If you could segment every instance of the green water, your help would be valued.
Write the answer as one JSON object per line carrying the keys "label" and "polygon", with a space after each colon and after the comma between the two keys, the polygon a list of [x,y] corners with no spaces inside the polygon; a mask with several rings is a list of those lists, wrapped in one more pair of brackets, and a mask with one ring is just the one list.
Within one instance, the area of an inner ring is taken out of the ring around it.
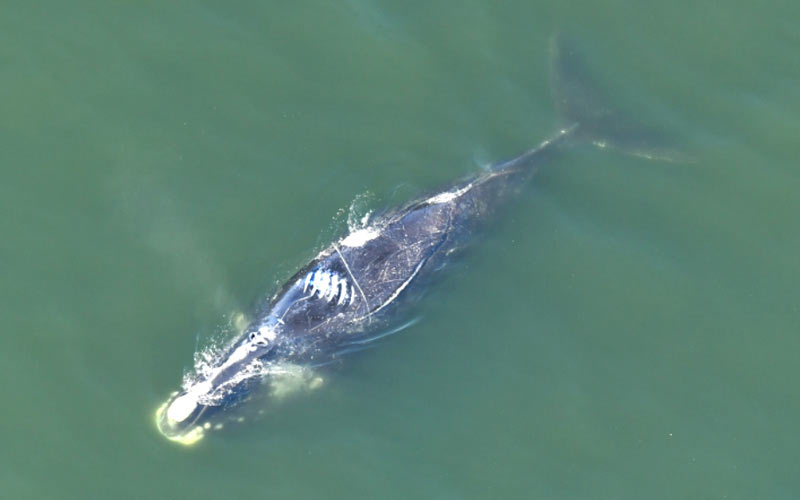
{"label": "green water", "polygon": [[[282,498],[800,499],[798,356],[800,352],[798,114],[800,110],[798,9],[793,2],[550,2],[264,2],[27,2],[6,0],[0,8],[0,273],[0,364],[3,416],[0,420],[0,496],[7,499]],[[549,164],[517,205],[429,294],[417,310],[423,321],[330,372],[323,389],[287,403],[266,417],[210,436],[189,450],[166,441],[153,427],[152,412],[178,385],[200,343],[305,262],[342,227],[343,213],[359,195],[375,206],[403,199],[528,148],[552,132],[555,117],[548,91],[548,38],[561,29],[579,38],[595,76],[621,106],[664,128],[695,161],[666,164],[578,146]]]}

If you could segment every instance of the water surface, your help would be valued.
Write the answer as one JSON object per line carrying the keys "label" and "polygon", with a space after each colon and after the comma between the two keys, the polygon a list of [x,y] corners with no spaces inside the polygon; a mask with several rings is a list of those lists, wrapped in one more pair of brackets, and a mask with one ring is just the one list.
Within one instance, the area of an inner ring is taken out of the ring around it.
{"label": "water surface", "polygon": [[[800,11],[793,3],[663,3],[389,2],[358,0],[297,5],[248,1],[229,6],[211,2],[12,2],[0,6],[0,170],[0,244],[3,405],[0,487],[5,498],[416,498],[796,498],[800,493],[797,376],[800,316],[797,147],[799,100],[796,21]],[[376,208],[402,200],[528,148],[550,134],[556,121],[548,90],[548,39],[559,30],[578,38],[595,76],[621,108],[661,127],[695,159],[690,163],[649,162],[615,152],[577,146],[552,160],[523,198],[427,296],[418,311],[423,321],[329,373],[324,389],[289,402],[256,422],[211,436],[192,449],[179,448],[156,433],[151,413],[178,384],[196,345],[223,330],[231,315],[273,290],[340,229],[349,205],[361,195]]]}

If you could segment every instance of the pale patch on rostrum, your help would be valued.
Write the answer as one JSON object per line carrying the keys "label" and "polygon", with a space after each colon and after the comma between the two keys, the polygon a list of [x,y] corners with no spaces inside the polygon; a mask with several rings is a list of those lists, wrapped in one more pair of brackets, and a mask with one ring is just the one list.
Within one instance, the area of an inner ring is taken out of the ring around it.
{"label": "pale patch on rostrum", "polygon": [[182,422],[197,408],[199,396],[208,392],[211,388],[211,384],[206,381],[195,385],[185,394],[177,398],[171,403],[167,409],[167,418],[173,422]]}
{"label": "pale patch on rostrum", "polygon": [[166,402],[158,408],[155,413],[155,418],[156,426],[162,434],[170,440],[186,446],[192,445],[200,440],[204,437],[205,431],[201,426],[195,426],[183,433],[178,435],[174,435],[169,433],[165,433],[161,427],[161,423],[165,416],[164,413],[167,409],[169,402]]}

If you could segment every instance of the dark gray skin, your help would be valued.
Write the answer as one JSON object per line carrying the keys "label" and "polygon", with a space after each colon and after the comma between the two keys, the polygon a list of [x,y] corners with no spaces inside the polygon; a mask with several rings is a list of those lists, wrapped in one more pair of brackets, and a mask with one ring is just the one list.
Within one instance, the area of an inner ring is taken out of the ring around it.
{"label": "dark gray skin", "polygon": [[[171,399],[158,421],[160,430],[168,437],[180,436],[189,429],[201,425],[216,413],[240,403],[257,384],[259,377],[242,376],[254,360],[263,364],[278,363],[311,366],[324,365],[357,345],[363,345],[392,319],[399,303],[446,262],[450,254],[462,247],[479,228],[491,219],[496,210],[520,191],[534,174],[541,159],[575,131],[576,125],[562,130],[535,148],[515,158],[452,185],[442,192],[416,201],[378,217],[366,228],[332,244],[291,278],[286,283],[220,360],[215,371],[205,380],[203,389],[189,394],[185,390]],[[211,396],[215,396],[214,404],[205,404]]]}

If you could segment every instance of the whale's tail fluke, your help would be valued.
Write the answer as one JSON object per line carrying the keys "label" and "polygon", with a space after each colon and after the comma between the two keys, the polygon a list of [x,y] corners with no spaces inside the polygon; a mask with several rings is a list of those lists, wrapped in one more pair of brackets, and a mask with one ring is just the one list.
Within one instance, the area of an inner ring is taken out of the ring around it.
{"label": "whale's tail fluke", "polygon": [[559,126],[563,129],[573,129],[569,139],[587,142],[601,148],[612,148],[638,157],[668,161],[687,161],[684,155],[665,146],[665,134],[626,115],[610,105],[610,100],[601,87],[596,84],[581,56],[572,43],[561,34],[551,37],[550,52],[550,80],[553,103],[560,120]]}

